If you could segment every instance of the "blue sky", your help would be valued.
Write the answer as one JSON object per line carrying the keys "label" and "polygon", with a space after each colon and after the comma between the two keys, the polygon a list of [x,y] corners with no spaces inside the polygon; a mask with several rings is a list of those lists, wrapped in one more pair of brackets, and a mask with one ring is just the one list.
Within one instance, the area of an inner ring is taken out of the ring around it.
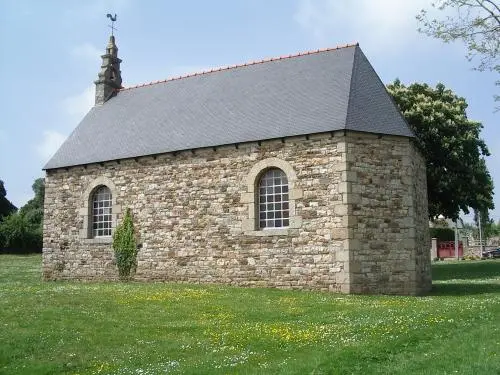
{"label": "blue sky", "polygon": [[493,95],[500,90],[493,82],[499,78],[493,73],[472,71],[472,65],[464,57],[466,52],[462,44],[444,44],[417,32],[416,14],[423,8],[430,8],[431,0],[299,0],[209,1],[69,0],[37,1],[2,0],[2,10],[0,14],[0,96],[2,111],[0,127],[0,177],[5,183],[8,198],[20,207],[32,196],[31,185],[34,179],[43,175],[42,167],[94,103],[94,84],[100,65],[100,56],[104,51],[110,32],[106,13],[118,13],[116,37],[122,64],[124,87],[205,69],[344,44],[357,41],[385,84],[399,77],[403,83],[424,82],[434,85],[440,81],[469,102],[468,117],[484,124],[482,136],[486,141],[492,154],[486,161],[495,183],[495,210],[490,214],[496,221],[500,220],[500,127],[498,123],[500,112],[494,113]]}

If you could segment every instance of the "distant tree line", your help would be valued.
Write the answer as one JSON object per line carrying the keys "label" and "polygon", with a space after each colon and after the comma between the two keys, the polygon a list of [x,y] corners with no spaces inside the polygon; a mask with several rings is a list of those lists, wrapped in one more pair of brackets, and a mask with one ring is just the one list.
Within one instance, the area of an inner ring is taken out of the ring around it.
{"label": "distant tree line", "polygon": [[[482,213],[481,218],[482,236],[486,239],[493,237],[500,237],[500,219],[496,224],[493,219],[489,218],[489,215]],[[479,214],[476,210],[474,217],[475,228],[479,228]]]}
{"label": "distant tree line", "polygon": [[22,207],[18,210],[6,197],[7,193],[3,181],[0,180],[0,252],[26,253],[42,251],[42,233],[43,211],[45,187],[43,178],[37,178],[32,186],[35,196]]}

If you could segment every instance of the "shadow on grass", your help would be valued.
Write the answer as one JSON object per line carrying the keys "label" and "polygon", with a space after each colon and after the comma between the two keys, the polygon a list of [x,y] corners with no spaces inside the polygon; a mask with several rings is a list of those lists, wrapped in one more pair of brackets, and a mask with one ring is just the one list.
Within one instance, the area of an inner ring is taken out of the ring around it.
{"label": "shadow on grass", "polygon": [[[451,296],[484,294],[491,293],[500,293],[500,280],[497,284],[493,279],[500,278],[500,261],[492,260],[494,261],[471,261],[451,262],[435,263],[432,267],[433,279],[434,283],[430,295],[447,295]],[[484,282],[479,281],[484,279]]]}
{"label": "shadow on grass", "polygon": [[460,283],[452,283],[434,284],[431,291],[430,295],[439,296],[449,296],[472,295],[495,293],[500,294],[500,284],[486,283],[470,283],[462,282]]}
{"label": "shadow on grass", "polygon": [[433,280],[457,280],[487,279],[491,278],[500,277],[500,260],[489,260],[485,261],[472,261],[450,262],[437,263],[432,266],[432,274]]}

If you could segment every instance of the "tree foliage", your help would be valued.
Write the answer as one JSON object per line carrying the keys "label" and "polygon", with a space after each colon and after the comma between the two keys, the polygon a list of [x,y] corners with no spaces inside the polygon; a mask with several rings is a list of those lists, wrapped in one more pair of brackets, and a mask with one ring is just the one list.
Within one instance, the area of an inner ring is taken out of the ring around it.
{"label": "tree foliage", "polygon": [[0,220],[1,222],[2,218],[16,211],[17,209],[6,197],[7,193],[2,180],[0,180]]}
{"label": "tree foliage", "polygon": [[500,219],[496,224],[493,219],[489,219],[486,224],[484,230],[485,238],[498,237],[500,237]]}
{"label": "tree foliage", "polygon": [[500,221],[496,224],[493,219],[489,217],[489,212],[486,210],[478,211],[480,210],[474,210],[474,223],[478,229],[479,227],[479,216],[481,213],[481,222],[482,232],[483,238],[487,239],[496,236],[500,236]]}
{"label": "tree foliage", "polygon": [[18,213],[14,213],[6,217],[0,224],[0,239],[2,242],[2,247],[11,249],[20,250],[40,251],[42,247],[42,233],[41,228],[30,223],[26,217]]}
{"label": "tree foliage", "polygon": [[440,241],[454,241],[455,237],[455,232],[453,229],[449,228],[444,228],[437,227],[433,228],[429,228],[430,236],[432,238],[436,238]]}
{"label": "tree foliage", "polygon": [[426,159],[429,209],[429,216],[433,218],[441,214],[448,218],[457,219],[460,211],[469,212],[469,208],[485,210],[494,208],[493,201],[493,182],[485,164],[484,157],[490,154],[485,143],[479,136],[483,124],[468,119],[466,113],[467,104],[464,98],[459,97],[442,84],[438,84],[434,89],[426,84],[416,83],[406,86],[398,80],[391,84],[387,87],[416,136],[416,144]]}
{"label": "tree foliage", "polygon": [[[452,14],[441,20],[430,18],[427,10],[422,10],[417,17],[422,26],[419,31],[428,35],[442,40],[446,42],[460,40],[465,43],[468,51],[467,59],[471,60],[476,57],[480,60],[476,68],[481,71],[486,70],[496,71],[500,73],[499,55],[500,51],[500,3],[495,0],[437,0],[431,5],[440,11]],[[500,96],[496,96],[496,100],[500,100]],[[500,86],[500,80],[495,83]]]}
{"label": "tree foliage", "polygon": [[32,188],[35,194],[34,198],[28,201],[18,212],[27,219],[29,223],[30,223],[41,228],[43,219],[44,200],[45,190],[45,183],[43,178],[39,178],[34,181]]}
{"label": "tree foliage", "polygon": [[35,197],[29,201],[17,212],[12,213],[8,216],[4,218],[0,224],[0,247],[26,251],[41,251],[42,247],[42,233],[43,211],[45,186],[43,178],[38,178],[32,186]]}
{"label": "tree foliage", "polygon": [[132,269],[136,266],[137,247],[132,216],[130,209],[128,208],[122,221],[115,230],[113,236],[113,247],[117,264],[120,279],[125,280],[129,280]]}

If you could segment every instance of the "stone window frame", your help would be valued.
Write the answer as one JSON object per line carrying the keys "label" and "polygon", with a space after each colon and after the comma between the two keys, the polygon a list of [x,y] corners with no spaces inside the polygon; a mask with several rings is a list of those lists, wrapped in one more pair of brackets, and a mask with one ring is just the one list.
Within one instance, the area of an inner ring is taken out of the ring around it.
{"label": "stone window frame", "polygon": [[[291,164],[279,158],[268,158],[258,162],[252,167],[247,176],[245,182],[247,189],[241,195],[241,202],[245,204],[247,208],[247,216],[242,223],[242,230],[246,235],[263,236],[286,235],[290,234],[290,230],[297,229],[302,226],[302,218],[296,214],[296,200],[301,199],[303,195],[303,190],[297,187],[298,178]],[[259,228],[258,215],[258,188],[261,177],[266,171],[273,168],[277,168],[283,171],[287,176],[289,188],[289,226],[285,228],[267,228],[263,229]]]}
{"label": "stone window frame", "polygon": [[112,180],[104,176],[100,176],[93,180],[87,187],[82,196],[82,206],[79,211],[80,215],[83,220],[83,227],[80,231],[80,238],[83,242],[91,244],[110,243],[112,242],[112,236],[93,237],[92,230],[92,202],[94,193],[100,186],[106,186],[111,192],[112,211],[111,215],[112,229],[116,228],[117,222],[117,217],[121,212],[121,206],[117,205],[116,200],[118,195],[118,191]]}

